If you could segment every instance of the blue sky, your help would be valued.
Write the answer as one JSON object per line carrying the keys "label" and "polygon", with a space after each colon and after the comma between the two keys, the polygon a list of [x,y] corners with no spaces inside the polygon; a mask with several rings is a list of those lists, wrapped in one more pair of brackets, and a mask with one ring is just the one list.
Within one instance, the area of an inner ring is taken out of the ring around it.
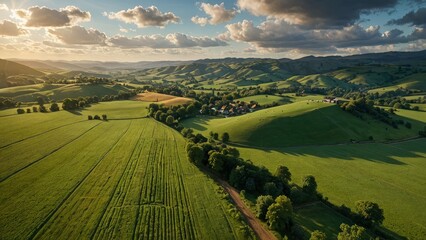
{"label": "blue sky", "polygon": [[204,58],[247,57],[296,58],[308,55],[342,55],[389,51],[413,51],[426,49],[426,12],[424,0],[286,0],[191,1],[187,0],[172,1],[168,0],[147,1],[125,0],[81,0],[65,1],[43,0],[0,0],[0,58],[51,59],[117,61],[187,60]]}

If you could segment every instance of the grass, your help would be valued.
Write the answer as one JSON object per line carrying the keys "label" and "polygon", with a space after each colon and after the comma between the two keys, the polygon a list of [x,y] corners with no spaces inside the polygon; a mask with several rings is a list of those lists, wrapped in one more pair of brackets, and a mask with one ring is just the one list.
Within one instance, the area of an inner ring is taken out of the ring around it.
{"label": "grass", "polygon": [[419,108],[420,109],[424,111],[415,111],[411,110],[399,109],[395,113],[399,116],[406,117],[404,118],[410,119],[421,122],[426,123],[426,111],[425,113],[426,108],[426,104],[418,104]]}
{"label": "grass", "polygon": [[261,105],[271,104],[275,102],[281,104],[285,104],[290,103],[290,101],[289,97],[285,97],[273,95],[254,95],[256,96],[252,96],[236,99],[236,101],[242,101],[247,102],[254,101]]}
{"label": "grass", "polygon": [[385,219],[384,226],[401,235],[414,239],[420,239],[426,235],[426,214],[423,210],[426,206],[426,199],[424,195],[426,191],[426,178],[424,174],[426,167],[426,153],[425,149],[426,139],[421,139],[395,144],[357,144],[330,146],[298,147],[264,150],[260,149],[240,148],[241,155],[244,159],[248,159],[255,164],[264,166],[274,173],[278,165],[285,165],[291,170],[293,182],[301,184],[302,177],[310,174],[314,175],[318,184],[318,190],[332,202],[337,205],[345,204],[353,209],[356,200],[369,200],[378,203],[384,210]]}
{"label": "grass", "polygon": [[[1,117],[0,122],[4,127],[0,128],[0,133],[9,145],[0,147],[0,235],[6,239],[39,238],[70,238],[74,239],[89,238],[99,239],[114,238],[210,239],[237,238],[242,239],[246,237],[239,229],[243,224],[231,216],[226,210],[229,203],[217,191],[217,185],[188,161],[184,151],[185,141],[178,133],[151,119],[136,119],[116,121],[87,121],[86,114],[105,110],[107,115],[124,118],[136,115],[136,105],[142,102],[121,101],[120,102],[102,103],[81,111],[82,115],[73,114],[65,111],[44,114],[38,113]],[[126,110],[128,104],[130,109]]]}
{"label": "grass", "polygon": [[37,96],[44,96],[48,97],[52,100],[61,101],[66,98],[74,98],[91,96],[95,96],[101,97],[107,95],[117,95],[121,89],[121,91],[129,91],[126,87],[119,85],[110,85],[104,84],[90,85],[68,84],[38,84],[34,85],[30,85],[0,89],[0,95],[6,97],[13,97],[16,101],[29,102],[34,102]]}
{"label": "grass", "polygon": [[265,147],[276,147],[310,145],[322,145],[329,144],[348,143],[352,139],[366,142],[371,135],[375,140],[380,141],[405,138],[416,136],[418,131],[425,125],[417,121],[411,121],[413,126],[410,130],[402,126],[397,130],[381,122],[372,119],[362,120],[342,110],[337,105],[313,101],[301,101],[295,103],[267,109],[240,116],[228,118],[213,118],[209,117],[199,118],[193,118],[185,121],[182,125],[193,129],[206,135],[211,131],[220,133],[227,132],[230,134],[230,141],[234,143],[250,146]]}
{"label": "grass", "polygon": [[319,230],[323,232],[327,235],[327,239],[337,239],[337,236],[340,231],[340,224],[345,223],[351,225],[355,224],[349,219],[331,209],[322,203],[318,202],[313,204],[305,206],[304,207],[295,209],[295,220],[298,224],[302,225],[303,229],[308,233],[306,237],[308,239],[311,233],[316,230]]}

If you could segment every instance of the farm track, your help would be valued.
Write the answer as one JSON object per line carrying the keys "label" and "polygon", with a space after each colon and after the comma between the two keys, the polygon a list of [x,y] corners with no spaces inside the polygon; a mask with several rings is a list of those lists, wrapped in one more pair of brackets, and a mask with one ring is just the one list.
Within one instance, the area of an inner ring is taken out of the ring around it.
{"label": "farm track", "polygon": [[49,153],[33,161],[27,165],[19,169],[4,177],[0,179],[0,183],[4,182],[5,181],[9,178],[35,164],[41,161],[50,155],[58,151],[64,147],[70,144],[83,136],[92,130],[96,127],[100,125],[102,123],[99,123],[85,131],[81,134],[69,141],[64,144],[63,144],[49,152]]}
{"label": "farm track", "polygon": [[126,134],[130,127],[130,123],[129,125],[125,131],[120,136],[108,151],[102,155],[85,176],[79,181],[77,183],[72,189],[65,197],[48,215],[45,219],[32,233],[29,238],[29,239],[33,239],[38,237],[37,236],[54,215],[64,204],[76,191],[85,181],[89,176],[96,168],[102,161],[111,151],[117,144],[125,134]]}
{"label": "farm track", "polygon": [[212,174],[208,173],[213,179],[215,179],[229,195],[232,199],[235,205],[240,212],[244,217],[246,221],[255,233],[258,238],[262,240],[277,240],[276,236],[274,235],[267,229],[264,226],[255,216],[251,211],[245,204],[241,198],[237,190],[230,185],[230,184],[225,181],[220,179],[216,176]]}
{"label": "farm track", "polygon": [[0,146],[0,149],[10,146],[14,144],[19,143],[32,138],[37,137],[52,131],[59,129],[63,127],[69,126],[75,124],[86,121],[87,120],[82,120],[80,121],[74,122],[63,125],[53,128],[50,129],[46,131],[33,135],[30,136],[8,144]]}

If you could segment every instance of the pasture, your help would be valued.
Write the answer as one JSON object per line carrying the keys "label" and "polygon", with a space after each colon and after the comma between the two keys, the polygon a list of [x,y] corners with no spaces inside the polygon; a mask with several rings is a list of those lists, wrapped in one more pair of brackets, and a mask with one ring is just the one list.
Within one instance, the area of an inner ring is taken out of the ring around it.
{"label": "pasture", "polygon": [[397,129],[373,119],[362,120],[342,110],[337,106],[333,104],[323,103],[312,100],[310,101],[301,101],[272,108],[262,110],[236,117],[222,118],[202,117],[189,119],[183,122],[183,126],[193,129],[206,135],[211,131],[220,133],[227,132],[230,134],[230,141],[237,144],[249,146],[264,147],[278,147],[308,145],[322,145],[329,144],[348,143],[352,139],[359,141],[368,141],[370,135],[377,141],[384,141],[394,139],[408,138],[418,135],[418,131],[425,125],[417,120],[407,119],[413,124],[411,129],[401,126]]}
{"label": "pasture", "polygon": [[[337,205],[345,204],[353,209],[356,200],[369,200],[378,203],[384,210],[385,221],[384,226],[400,235],[415,239],[422,239],[426,234],[426,199],[424,194],[426,190],[426,178],[424,172],[426,168],[426,139],[421,139],[393,144],[358,144],[327,146],[295,147],[270,149],[239,148],[242,158],[251,160],[255,165],[264,166],[273,173],[280,164],[286,166],[291,170],[293,182],[300,185],[304,175],[314,175],[318,184],[318,191],[328,198],[333,203]],[[307,219],[305,225],[309,226],[313,219]],[[304,220],[298,217],[298,221]]]}
{"label": "pasture", "polygon": [[[144,116],[144,102],[120,101],[121,102],[101,103],[74,114],[64,111],[44,114],[40,113],[6,116],[0,118],[2,140],[0,150],[0,233],[1,239],[25,239],[29,238],[70,239],[127,239],[131,238],[158,239],[218,239],[247,238],[244,224],[232,217],[228,211],[229,203],[213,181],[202,173],[187,160],[184,148],[186,142],[180,134],[153,120],[145,118],[133,119],[127,118]],[[117,120],[103,121],[95,120],[87,121],[87,114],[104,113]],[[131,109],[126,111],[127,104]]]}
{"label": "pasture", "polygon": [[285,97],[274,95],[254,95],[256,96],[252,96],[236,99],[236,101],[242,101],[247,102],[254,101],[261,105],[271,104],[275,102],[279,104],[286,104],[291,102],[289,97]]}
{"label": "pasture", "polygon": [[4,97],[9,97],[13,98],[17,101],[26,102],[32,102],[36,101],[37,96],[44,96],[48,97],[53,100],[57,101],[61,101],[66,98],[70,98],[89,97],[96,96],[101,97],[107,95],[117,95],[121,91],[128,91],[129,89],[121,85],[95,84],[97,85],[69,84],[36,84],[34,85],[28,85],[24,86],[12,87],[0,89],[0,95]]}

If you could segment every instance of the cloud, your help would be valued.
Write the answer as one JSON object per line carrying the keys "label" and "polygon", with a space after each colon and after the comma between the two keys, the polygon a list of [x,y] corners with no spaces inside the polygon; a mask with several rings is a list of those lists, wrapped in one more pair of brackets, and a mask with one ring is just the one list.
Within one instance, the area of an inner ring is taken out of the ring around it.
{"label": "cloud", "polygon": [[409,24],[413,26],[426,26],[426,8],[420,8],[416,10],[418,11],[412,11],[408,13],[401,18],[399,19],[395,19],[391,20],[386,24],[391,25],[402,25]]}
{"label": "cloud", "polygon": [[109,39],[109,43],[116,47],[125,48],[155,48],[159,49],[174,48],[182,48],[205,47],[210,47],[225,46],[229,44],[221,40],[216,38],[202,37],[195,37],[180,33],[173,33],[165,36],[161,35],[153,35],[137,36],[132,38],[128,38],[123,36],[116,36]]}
{"label": "cloud", "polygon": [[131,23],[135,24],[140,28],[151,26],[156,26],[163,27],[170,23],[180,23],[180,18],[171,12],[164,13],[160,12],[157,7],[153,6],[146,8],[141,7],[143,6],[137,6],[132,9],[124,10],[117,12],[111,12],[107,14],[109,19],[114,19],[122,21],[126,23]]}
{"label": "cloud", "polygon": [[5,36],[17,36],[27,34],[27,31],[18,27],[16,23],[7,20],[3,20],[5,21],[0,22],[0,35]]}
{"label": "cloud", "polygon": [[41,7],[35,6],[28,9],[29,10],[21,9],[15,11],[16,15],[21,18],[26,20],[26,27],[58,27],[69,26],[74,25],[80,22],[90,21],[92,15],[88,12],[85,12],[74,6],[68,6],[59,10],[51,9],[45,7]]}
{"label": "cloud", "polygon": [[423,28],[419,28],[407,36],[404,36],[402,30],[395,29],[381,33],[379,26],[372,26],[364,28],[357,24],[337,29],[330,29],[314,30],[304,29],[281,20],[268,20],[256,27],[251,21],[243,20],[245,21],[227,25],[228,32],[220,36],[225,40],[227,38],[242,42],[248,42],[257,48],[274,49],[303,49],[305,50],[314,49],[318,51],[327,51],[331,49],[340,48],[383,45],[405,43],[419,39],[426,39],[426,32]]}
{"label": "cloud", "polygon": [[290,23],[301,25],[307,28],[331,28],[352,25],[358,20],[360,19],[361,14],[377,10],[384,10],[395,6],[398,2],[398,0],[324,0],[320,1],[316,0],[238,0],[237,4],[241,9],[246,10],[257,16],[266,16],[284,20]]}
{"label": "cloud", "polygon": [[200,17],[196,16],[191,18],[192,22],[193,22],[202,26],[204,26],[208,23],[212,24],[210,25],[215,25],[230,21],[231,20],[235,17],[238,12],[239,11],[235,9],[227,10],[225,8],[224,3],[218,4],[213,5],[208,3],[201,3],[200,8],[202,10],[211,18],[208,18]]}
{"label": "cloud", "polygon": [[9,11],[9,9],[7,5],[5,4],[0,4],[0,11],[3,11],[1,10],[5,11]]}
{"label": "cloud", "polygon": [[191,18],[191,21],[196,24],[203,26],[207,25],[207,24],[209,21],[209,19],[204,17],[201,17],[195,16]]}
{"label": "cloud", "polygon": [[95,29],[86,29],[80,26],[73,26],[71,27],[51,29],[48,30],[49,33],[54,36],[62,42],[66,44],[92,45],[97,44],[104,45],[107,38],[105,34]]}

